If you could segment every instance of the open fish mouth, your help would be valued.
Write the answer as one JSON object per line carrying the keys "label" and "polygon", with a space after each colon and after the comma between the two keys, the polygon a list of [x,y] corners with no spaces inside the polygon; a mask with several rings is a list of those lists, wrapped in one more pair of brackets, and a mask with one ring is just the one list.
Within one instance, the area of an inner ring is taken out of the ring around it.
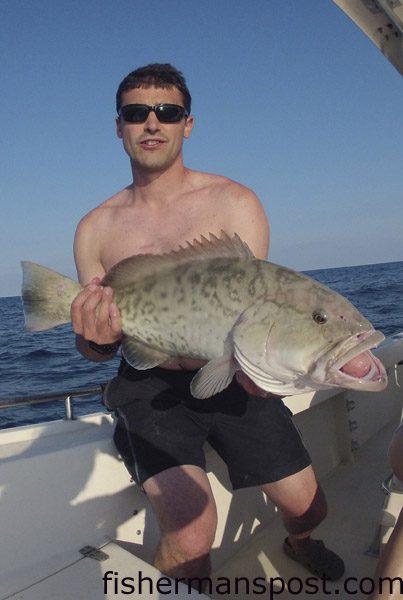
{"label": "open fish mouth", "polygon": [[326,369],[327,373],[326,381],[332,385],[337,385],[348,388],[365,391],[382,391],[387,385],[387,376],[385,368],[381,362],[370,350],[377,347],[385,338],[381,332],[372,330],[362,333],[353,335],[338,346],[336,350],[336,354],[327,365]]}

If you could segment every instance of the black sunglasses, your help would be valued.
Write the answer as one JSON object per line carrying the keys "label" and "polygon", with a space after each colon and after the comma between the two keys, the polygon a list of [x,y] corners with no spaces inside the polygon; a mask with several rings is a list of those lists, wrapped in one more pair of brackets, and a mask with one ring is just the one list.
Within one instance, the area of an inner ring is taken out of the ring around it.
{"label": "black sunglasses", "polygon": [[147,119],[150,112],[154,112],[160,122],[165,123],[175,123],[180,122],[183,118],[188,116],[188,111],[183,107],[178,105],[161,103],[153,106],[142,104],[129,104],[121,107],[119,114],[126,122],[135,123],[144,123]]}

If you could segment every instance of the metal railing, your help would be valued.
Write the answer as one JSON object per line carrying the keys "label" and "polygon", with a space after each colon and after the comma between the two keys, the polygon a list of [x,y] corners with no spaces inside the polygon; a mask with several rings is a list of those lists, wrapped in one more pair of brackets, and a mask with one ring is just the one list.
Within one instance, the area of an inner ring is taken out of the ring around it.
{"label": "metal railing", "polygon": [[75,420],[73,400],[78,397],[94,396],[92,395],[102,394],[106,384],[100,384],[95,387],[84,388],[55,393],[49,393],[34,395],[20,397],[6,398],[0,398],[0,409],[9,408],[56,401],[63,401],[65,410],[65,420]]}

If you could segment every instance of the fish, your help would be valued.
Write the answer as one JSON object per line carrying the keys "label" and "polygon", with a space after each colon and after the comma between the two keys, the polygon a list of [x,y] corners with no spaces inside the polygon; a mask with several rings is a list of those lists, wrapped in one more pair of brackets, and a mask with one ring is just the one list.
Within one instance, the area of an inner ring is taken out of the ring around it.
{"label": "fish", "polygon": [[[229,385],[237,371],[242,371],[262,390],[268,393],[285,396],[334,387],[375,392],[383,390],[387,384],[387,375],[383,364],[371,351],[385,339],[347,298],[304,274],[256,257],[237,233],[231,237],[222,231],[219,236],[200,237],[166,254],[139,254],[124,259],[112,267],[103,278],[101,285],[113,287],[114,301],[120,310],[122,326],[122,354],[129,364],[140,370],[151,369],[174,357],[201,359],[205,362],[192,379],[190,386],[192,395],[200,399],[212,397]],[[31,261],[22,261],[23,276],[22,297],[26,328],[31,331],[40,331],[70,322],[70,304],[83,287],[72,279]]]}

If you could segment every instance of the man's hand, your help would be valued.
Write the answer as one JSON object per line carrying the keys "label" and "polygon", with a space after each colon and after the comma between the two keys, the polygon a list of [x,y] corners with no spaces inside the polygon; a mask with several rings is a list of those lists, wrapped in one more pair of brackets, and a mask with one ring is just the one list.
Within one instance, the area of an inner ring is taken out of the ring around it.
{"label": "man's hand", "polygon": [[260,388],[242,371],[238,370],[236,373],[236,379],[239,384],[245,389],[248,394],[255,396],[259,396],[264,398],[277,397],[282,397],[266,391]]}
{"label": "man's hand", "polygon": [[120,339],[122,334],[120,314],[117,306],[113,301],[113,290],[109,287],[101,287],[100,280],[97,276],[80,292],[73,302],[71,308],[71,317],[74,332],[86,340],[95,342],[97,344],[112,344]]}

